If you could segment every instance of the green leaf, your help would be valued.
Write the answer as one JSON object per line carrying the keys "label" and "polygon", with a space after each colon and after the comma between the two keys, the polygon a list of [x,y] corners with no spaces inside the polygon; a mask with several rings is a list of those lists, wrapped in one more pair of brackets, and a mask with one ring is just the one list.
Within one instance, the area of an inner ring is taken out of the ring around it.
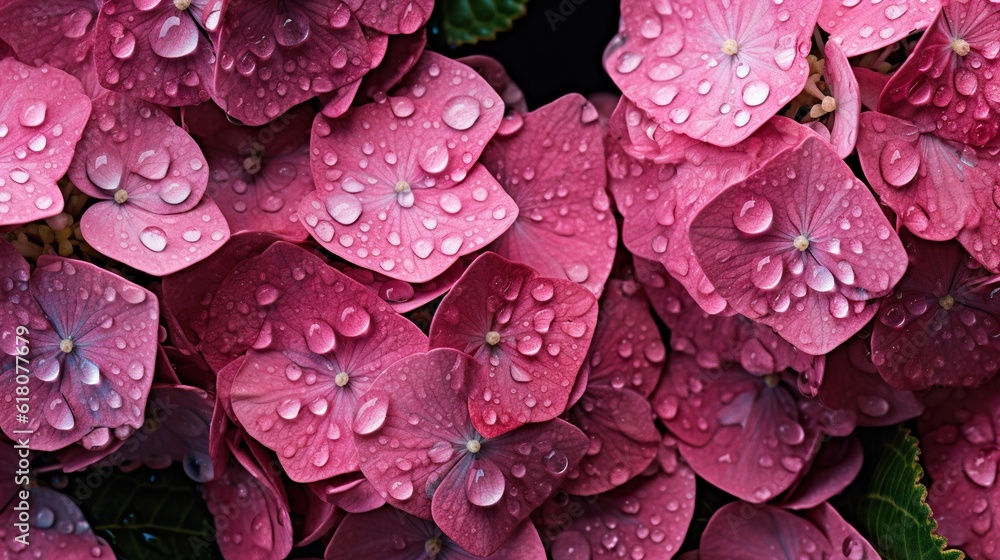
{"label": "green leaf", "polygon": [[527,0],[441,0],[436,7],[440,11],[437,18],[446,41],[452,46],[475,43],[482,39],[491,40],[495,38],[496,33],[510,29],[514,20],[525,14]]}
{"label": "green leaf", "polygon": [[921,482],[924,472],[918,461],[919,441],[905,428],[900,428],[894,438],[886,444],[886,449],[876,469],[868,492],[861,501],[861,518],[867,529],[871,542],[886,560],[964,560],[964,553],[956,549],[947,549],[947,540],[936,532],[937,526],[930,507],[926,502],[927,489]]}
{"label": "green leaf", "polygon": [[119,560],[175,560],[179,558],[195,560],[222,560],[215,539],[216,534],[213,519],[205,504],[197,484],[188,478],[177,464],[167,470],[152,470],[144,467],[128,473],[106,467],[89,469],[85,471],[68,475],[68,486],[61,491],[77,503],[96,534],[107,540]]}

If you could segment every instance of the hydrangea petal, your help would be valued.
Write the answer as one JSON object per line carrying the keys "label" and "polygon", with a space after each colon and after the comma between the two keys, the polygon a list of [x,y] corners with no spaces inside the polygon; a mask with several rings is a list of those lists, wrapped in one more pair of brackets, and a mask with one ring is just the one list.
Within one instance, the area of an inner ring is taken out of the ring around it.
{"label": "hydrangea petal", "polygon": [[695,254],[711,282],[736,311],[769,326],[802,351],[816,355],[826,353],[860,330],[874,315],[876,307],[867,300],[887,294],[906,270],[907,262],[903,246],[867,188],[835,154],[829,144],[815,136],[809,136],[803,142],[771,159],[767,164],[708,203],[691,222],[690,237]]}
{"label": "hydrangea petal", "polygon": [[588,290],[569,280],[540,277],[531,267],[509,261],[493,253],[485,253],[474,261],[438,307],[430,328],[430,346],[436,348],[454,348],[470,354],[477,362],[476,372],[469,380],[469,408],[473,425],[485,437],[494,437],[528,422],[540,422],[554,418],[564,411],[578,371],[583,363],[593,335],[598,309],[595,299]]}
{"label": "hydrangea petal", "polygon": [[567,278],[581,284],[599,297],[610,272],[617,243],[617,229],[611,214],[605,187],[607,178],[604,169],[603,131],[597,119],[585,121],[585,115],[595,110],[581,95],[570,94],[523,116],[524,125],[515,134],[494,138],[484,151],[482,162],[504,187],[519,208],[517,221],[491,245],[490,249],[507,258],[528,265],[546,277]]}
{"label": "hydrangea petal", "polygon": [[839,45],[847,56],[852,57],[881,49],[929,26],[941,8],[942,0],[894,0],[876,3],[865,1],[855,2],[848,0],[822,0],[817,24],[830,35],[829,41]]}
{"label": "hydrangea petal", "polygon": [[51,67],[34,68],[8,58],[0,61],[0,99],[4,100],[0,108],[0,209],[0,226],[21,224],[59,214],[63,208],[63,194],[55,183],[65,172],[90,114],[91,105],[78,80],[62,71]]}
{"label": "hydrangea petal", "polygon": [[349,513],[363,513],[375,510],[385,505],[386,501],[360,471],[356,471],[309,484],[310,489],[322,499]]}
{"label": "hydrangea petal", "polygon": [[819,451],[809,464],[807,474],[789,489],[780,501],[780,505],[786,509],[799,510],[813,508],[841,493],[854,481],[861,469],[863,461],[862,448],[857,437],[853,436],[848,438],[832,438],[824,442]]}
{"label": "hydrangea petal", "polygon": [[444,294],[458,281],[465,269],[464,259],[460,259],[454,264],[434,279],[427,282],[413,284],[392,278],[367,269],[333,263],[336,267],[349,277],[372,291],[389,304],[397,313],[406,313],[424,305]]}
{"label": "hydrangea petal", "polygon": [[[44,487],[31,488],[27,509],[30,513],[29,532],[22,533],[14,527],[19,521],[19,512],[14,509],[18,501],[13,501],[0,514],[0,519],[8,529],[4,536],[4,557],[12,560],[33,559],[43,557],[56,557],[66,560],[90,560],[97,558],[112,560],[116,558],[113,550],[104,539],[96,536],[79,508],[72,499],[52,489]],[[27,534],[28,545],[14,538]]]}
{"label": "hydrangea petal", "polygon": [[94,37],[93,33],[101,1],[95,0],[59,0],[41,3],[28,0],[13,0],[6,3],[0,17],[0,39],[10,44],[20,60],[36,66],[48,64],[81,78],[93,61],[90,57]]}
{"label": "hydrangea petal", "polygon": [[345,0],[358,21],[363,25],[391,35],[402,34],[411,34],[415,32],[426,23],[430,17],[433,6],[433,0]]}
{"label": "hydrangea petal", "polygon": [[994,376],[1000,367],[1000,302],[994,297],[995,287],[987,283],[995,276],[984,269],[955,242],[939,243],[924,241],[912,235],[903,234],[911,260],[910,267],[892,293],[882,302],[872,332],[872,348],[871,361],[888,384],[901,390],[920,390],[935,385],[980,385]]}
{"label": "hydrangea petal", "polygon": [[798,3],[793,11],[781,4],[750,1],[710,1],[678,0],[656,4],[637,0],[622,2],[622,21],[619,34],[605,50],[604,67],[627,97],[656,120],[674,131],[720,146],[733,146],[748,137],[802,90],[809,72],[806,58],[811,46],[810,36],[821,4],[820,0],[808,0]]}
{"label": "hydrangea petal", "polygon": [[220,26],[215,64],[215,100],[228,114],[249,125],[256,126],[264,124],[296,105],[319,94],[326,93],[360,79],[371,67],[372,55],[362,28],[344,3],[332,5],[318,0],[303,0],[295,3],[250,2],[229,3]]}
{"label": "hydrangea petal", "polygon": [[830,133],[831,137],[830,141],[834,146],[839,157],[846,158],[853,152],[857,140],[861,105],[861,99],[857,80],[847,57],[836,42],[829,41],[824,50],[825,63],[824,70],[824,75],[836,104],[836,109],[831,114],[832,124]]}

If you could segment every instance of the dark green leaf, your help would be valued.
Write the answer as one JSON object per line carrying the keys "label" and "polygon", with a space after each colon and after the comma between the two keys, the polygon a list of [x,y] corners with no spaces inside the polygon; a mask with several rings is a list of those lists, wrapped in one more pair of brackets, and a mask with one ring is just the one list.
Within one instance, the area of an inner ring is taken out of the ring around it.
{"label": "dark green leaf", "polygon": [[177,464],[167,470],[153,470],[144,468],[128,473],[109,468],[94,468],[68,476],[68,486],[61,491],[77,503],[97,535],[107,539],[119,560],[175,560],[179,558],[195,560],[220,560],[221,555],[216,544],[214,523],[196,483],[189,479]]}
{"label": "dark green leaf", "polygon": [[936,532],[937,524],[926,501],[927,489],[921,482],[923,470],[918,462],[919,442],[907,429],[901,428],[889,443],[877,467],[868,492],[862,500],[861,518],[867,529],[871,542],[886,560],[961,560],[965,558],[964,552],[954,549],[947,549],[947,540]]}
{"label": "dark green leaf", "polygon": [[514,20],[524,15],[527,0],[440,0],[436,9],[440,11],[437,18],[446,41],[452,46],[475,43],[482,39],[493,39],[498,32],[509,30]]}

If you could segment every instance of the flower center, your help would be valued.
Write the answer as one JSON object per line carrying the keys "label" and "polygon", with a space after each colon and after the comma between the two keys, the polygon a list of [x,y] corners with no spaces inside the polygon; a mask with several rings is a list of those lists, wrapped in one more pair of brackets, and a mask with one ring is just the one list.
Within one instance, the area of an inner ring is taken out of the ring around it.
{"label": "flower center", "polygon": [[428,556],[432,558],[436,557],[440,553],[442,549],[442,542],[440,537],[430,537],[425,543],[425,551]]}
{"label": "flower center", "polygon": [[799,235],[794,239],[793,243],[794,247],[800,251],[805,251],[810,247],[810,243],[807,237],[803,235]]}
{"label": "flower center", "polygon": [[476,440],[469,440],[466,445],[467,451],[474,454],[480,452],[482,446],[480,442]]}
{"label": "flower center", "polygon": [[837,103],[834,97],[829,96],[825,96],[822,100],[821,104],[821,108],[827,113],[833,112],[837,107]]}
{"label": "flower center", "polygon": [[764,377],[764,381],[767,387],[772,388],[776,387],[779,384],[780,378],[777,374],[770,374],[765,376]]}
{"label": "flower center", "polygon": [[952,309],[955,303],[953,296],[949,294],[947,294],[939,299],[939,304],[943,309],[948,310]]}
{"label": "flower center", "polygon": [[129,196],[126,190],[120,189],[114,193],[114,201],[119,204],[124,204],[128,200]]}
{"label": "flower center", "polygon": [[257,174],[262,169],[262,161],[264,150],[264,146],[258,142],[254,142],[251,147],[250,154],[244,159],[243,164],[244,169],[250,174],[253,175]]}
{"label": "flower center", "polygon": [[73,341],[70,338],[66,338],[60,341],[59,348],[63,353],[69,353],[73,351],[74,347]]}
{"label": "flower center", "polygon": [[192,0],[174,0],[174,4],[177,9],[182,10],[186,10],[190,5]]}
{"label": "flower center", "polygon": [[969,44],[965,39],[957,38],[952,40],[951,46],[952,50],[958,55],[963,57],[969,54],[971,48]]}
{"label": "flower center", "polygon": [[403,180],[399,180],[395,185],[394,189],[396,193],[402,193],[410,190],[410,186],[409,183]]}
{"label": "flower center", "polygon": [[338,373],[335,377],[335,384],[339,387],[344,387],[349,383],[350,377],[348,373],[343,371]]}
{"label": "flower center", "polygon": [[487,343],[491,346],[496,346],[500,342],[501,336],[498,332],[494,331],[489,331],[485,337]]}
{"label": "flower center", "polygon": [[737,54],[739,49],[738,43],[733,39],[727,39],[722,43],[721,50],[724,54],[732,56]]}

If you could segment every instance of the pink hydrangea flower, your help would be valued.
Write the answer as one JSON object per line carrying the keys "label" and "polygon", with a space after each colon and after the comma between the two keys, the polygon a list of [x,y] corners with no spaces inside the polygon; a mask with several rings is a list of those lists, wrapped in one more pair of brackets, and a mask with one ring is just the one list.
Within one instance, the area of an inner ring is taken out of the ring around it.
{"label": "pink hydrangea flower", "polygon": [[205,258],[222,246],[230,236],[228,224],[216,204],[204,194],[208,178],[208,165],[197,144],[161,110],[148,102],[131,99],[115,93],[106,93],[94,101],[94,109],[69,171],[69,176],[77,188],[100,201],[88,208],[81,220],[81,230],[88,243],[101,253],[153,275],[166,275],[182,269]]}
{"label": "pink hydrangea flower", "polygon": [[547,421],[563,413],[592,339],[598,311],[597,301],[588,290],[569,280],[542,277],[528,266],[509,261],[493,253],[483,253],[467,270],[438,307],[430,328],[430,346],[434,348],[453,348],[470,354],[476,361],[476,374],[469,379],[468,403],[472,424],[485,437],[495,437],[525,423]]}
{"label": "pink hydrangea flower", "polygon": [[811,47],[811,36],[821,4],[821,0],[802,0],[793,7],[778,3],[749,0],[677,0],[652,3],[639,0],[624,0],[622,4],[622,19],[618,36],[609,45],[604,56],[604,66],[625,96],[659,123],[674,131],[720,146],[733,146],[748,137],[802,90],[808,74],[806,57]]}
{"label": "pink hydrangea flower", "polygon": [[715,512],[702,534],[698,558],[702,560],[757,560],[764,557],[779,560],[820,560],[830,558],[879,558],[878,554],[868,541],[854,528],[846,522],[834,508],[826,503],[807,511],[801,516],[770,506],[731,502]]}
{"label": "pink hydrangea flower", "polygon": [[658,383],[666,357],[666,351],[644,295],[635,283],[611,280],[601,302],[601,312],[588,358],[583,365],[586,389],[580,399],[568,412],[568,420],[582,430],[590,439],[590,447],[578,466],[571,469],[562,489],[575,495],[593,495],[613,489],[645,470],[653,462],[661,443],[661,437],[653,422],[653,411],[647,399]]}
{"label": "pink hydrangea flower", "polygon": [[611,491],[592,497],[570,497],[566,506],[558,513],[550,512],[545,521],[569,519],[569,523],[549,524],[546,530],[547,537],[555,533],[551,548],[553,560],[607,560],[632,557],[671,559],[681,547],[694,513],[695,505],[695,477],[693,472],[679,457],[673,444],[660,448],[659,465],[652,473],[646,473]]}
{"label": "pink hydrangea flower", "polygon": [[579,94],[570,94],[523,116],[523,125],[516,132],[493,139],[483,153],[482,162],[504,187],[519,209],[517,221],[488,248],[504,257],[530,266],[545,277],[566,278],[579,283],[599,297],[611,270],[617,244],[617,227],[609,210],[604,163],[603,131],[597,119],[597,111]]}
{"label": "pink hydrangea flower", "polygon": [[[94,60],[100,84],[105,88],[165,106],[182,106],[206,101],[215,92],[212,65],[216,58],[213,40],[218,34],[225,4],[224,0],[105,0],[101,6],[94,35]],[[246,5],[237,1],[233,6]]]}
{"label": "pink hydrangea flower", "polygon": [[937,131],[924,132],[917,124],[882,113],[868,112],[862,114],[858,142],[858,152],[864,174],[881,200],[895,212],[899,223],[921,238],[936,241],[956,239],[980,262],[993,272],[1000,272],[1000,250],[992,242],[1000,230],[1000,212],[993,201],[993,189],[1000,176],[1000,158],[995,149],[975,147],[939,136]]}
{"label": "pink hydrangea flower", "polygon": [[317,191],[303,200],[299,214],[311,235],[331,252],[355,264],[403,281],[423,283],[441,274],[460,257],[481,248],[503,233],[518,216],[517,206],[484,167],[476,162],[487,141],[493,136],[503,115],[503,102],[480,76],[464,65],[432,53],[426,53],[399,86],[393,89],[385,102],[359,106],[334,122],[318,116],[313,128],[312,162]]}
{"label": "pink hydrangea flower", "polygon": [[[30,389],[32,414],[27,425],[18,423],[13,414],[0,418],[0,428],[11,438],[15,430],[32,430],[31,448],[49,452],[79,441],[86,447],[102,447],[114,438],[124,439],[143,424],[143,413],[153,377],[159,315],[156,298],[153,294],[119,276],[88,263],[43,254],[29,280],[29,265],[7,242],[0,245],[0,275],[4,280],[0,298],[0,343],[2,347],[0,385],[13,396],[17,385],[15,366],[27,367],[31,374],[26,385]],[[18,355],[17,348],[29,347],[26,365]],[[18,344],[17,337],[27,340],[28,344]],[[18,334],[19,326],[28,330]]]}
{"label": "pink hydrangea flower", "polygon": [[877,50],[899,41],[913,33],[921,31],[928,27],[941,9],[942,0],[890,0],[886,2],[873,2],[866,0],[822,0],[817,23],[822,29],[830,34],[829,42],[839,45],[846,56],[852,57]]}
{"label": "pink hydrangea flower", "polygon": [[570,467],[578,462],[589,445],[584,433],[561,419],[528,425],[493,438],[480,435],[471,422],[467,402],[473,397],[467,381],[475,374],[475,364],[469,356],[445,347],[405,358],[388,367],[364,396],[358,408],[353,427],[364,474],[385,497],[390,504],[416,516],[432,520],[461,547],[479,557],[497,552],[534,509],[543,503],[560,484]]}
{"label": "pink hydrangea flower", "polygon": [[922,132],[931,131],[943,139],[978,147],[995,146],[1000,139],[1000,120],[996,117],[1000,106],[1000,86],[994,77],[1000,70],[1000,10],[992,0],[956,0],[943,3],[941,10],[912,53],[893,75],[879,101],[879,111],[913,121]]}
{"label": "pink hydrangea flower", "polygon": [[692,358],[676,354],[668,365],[668,375],[658,388],[652,400],[657,413],[670,432],[677,437],[681,454],[698,474],[714,485],[742,499],[756,503],[768,501],[789,488],[805,474],[824,434],[844,436],[853,431],[854,423],[850,415],[829,411],[814,400],[803,396],[795,387],[795,379],[789,374],[752,375],[737,366],[708,369],[701,368]]}
{"label": "pink hydrangea flower", "polygon": [[372,512],[348,515],[338,527],[326,550],[324,560],[351,560],[357,558],[377,558],[381,560],[401,560],[426,557],[443,560],[476,560],[480,558],[491,560],[542,560],[546,558],[545,550],[535,528],[530,521],[524,521],[498,550],[487,556],[473,555],[463,549],[445,534],[433,523],[387,506]]}
{"label": "pink hydrangea flower", "polygon": [[804,352],[818,355],[830,351],[862,328],[876,314],[876,299],[888,293],[906,270],[907,260],[903,246],[868,189],[839,158],[828,143],[813,134],[778,155],[743,180],[724,191],[702,208],[689,227],[692,248],[707,277],[735,311],[766,325]]}
{"label": "pink hydrangea flower", "polygon": [[[692,220],[715,196],[748,176],[781,151],[807,137],[808,129],[788,119],[775,117],[743,142],[730,148],[720,148],[663,130],[642,117],[641,112],[624,99],[611,120],[611,134],[618,138],[636,138],[646,144],[640,151],[633,151],[633,156],[645,157],[644,162],[630,162],[621,156],[608,158],[611,187],[617,207],[623,216],[622,241],[634,255],[661,262],[672,275],[685,286],[691,295],[707,313],[729,315],[735,313],[707,276],[691,248],[690,231]],[[629,151],[629,141],[624,148]]]}
{"label": "pink hydrangea flower", "polygon": [[28,509],[30,513],[28,546],[15,538],[22,534],[15,527],[15,523],[19,523],[19,512],[13,509],[20,501],[11,501],[0,514],[0,521],[8,528],[3,537],[4,557],[13,560],[33,560],[41,557],[52,558],[58,557],[64,560],[90,560],[94,558],[105,560],[116,560],[113,550],[103,538],[96,536],[80,509],[72,499],[52,489],[44,487],[33,487],[30,494]]}
{"label": "pink hydrangea flower", "polygon": [[256,231],[271,233],[293,242],[304,241],[309,235],[300,223],[297,212],[301,200],[314,189],[309,160],[309,138],[314,112],[307,107],[296,108],[261,127],[234,126],[214,104],[206,103],[184,111],[185,123],[203,151],[210,171],[206,193],[216,202],[233,232]]}
{"label": "pink hydrangea flower", "polygon": [[59,214],[63,208],[63,195],[55,182],[63,176],[70,164],[74,148],[79,141],[91,109],[90,100],[76,79],[62,71],[51,67],[33,68],[7,57],[0,61],[0,98],[5,99],[0,109],[0,216],[0,226],[22,224]]}
{"label": "pink hydrangea flower", "polygon": [[1000,499],[1000,486],[997,482],[1000,445],[1000,380],[996,379],[976,389],[957,388],[936,391],[927,396],[927,410],[920,419],[919,426],[923,462],[931,481],[927,499],[938,522],[940,534],[947,538],[950,545],[961,549],[971,558],[993,558],[1000,554],[1000,525],[996,524],[997,504]]}
{"label": "pink hydrangea flower", "polygon": [[37,2],[30,0],[8,0],[0,14],[0,38],[11,46],[19,59],[34,66],[51,65],[82,79],[93,71],[92,47],[94,39],[93,32],[102,0],[55,0],[47,2]]}
{"label": "pink hydrangea flower", "polygon": [[[239,340],[253,340],[245,359],[232,376],[228,394],[234,416],[251,437],[278,453],[279,460],[290,477],[297,482],[311,482],[358,470],[357,455],[350,429],[357,401],[386,366],[403,357],[426,349],[427,340],[417,327],[392,311],[386,303],[303,249],[279,242],[232,272],[221,286],[211,309],[218,313],[209,326],[218,325]],[[238,309],[253,301],[255,316],[251,319]],[[219,340],[212,331],[205,341]]]}
{"label": "pink hydrangea flower", "polygon": [[925,241],[903,233],[910,258],[910,267],[892,292],[882,302],[872,331],[871,346],[871,361],[888,384],[901,390],[920,390],[935,385],[953,385],[974,386],[982,384],[994,376],[1000,367],[1000,301],[995,297],[997,277],[985,269],[955,242],[939,243]]}

